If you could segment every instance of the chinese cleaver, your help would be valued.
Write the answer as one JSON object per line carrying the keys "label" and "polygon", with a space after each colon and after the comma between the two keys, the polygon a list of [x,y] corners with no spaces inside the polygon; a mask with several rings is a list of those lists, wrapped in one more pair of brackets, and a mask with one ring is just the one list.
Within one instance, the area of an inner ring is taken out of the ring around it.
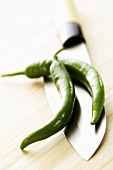
{"label": "chinese cleaver", "polygon": [[[105,109],[103,108],[102,114],[100,119],[98,123],[95,125],[91,125],[90,123],[92,112],[92,99],[90,95],[83,85],[75,81],[75,86],[76,100],[74,110],[71,119],[65,128],[62,130],[67,139],[73,147],[85,160],[89,160],[95,152],[99,146],[104,136],[106,129],[106,120]],[[58,29],[58,31],[61,42],[66,49],[58,54],[58,57],[68,57],[77,59],[82,60],[90,64],[91,64],[91,62],[88,53],[83,35],[76,15],[73,2],[70,0],[56,0],[58,1],[54,1],[53,8],[52,6],[54,16],[54,20]],[[49,77],[44,79],[45,83],[45,90],[49,104],[54,115],[56,113],[60,106],[60,97],[55,86]]]}

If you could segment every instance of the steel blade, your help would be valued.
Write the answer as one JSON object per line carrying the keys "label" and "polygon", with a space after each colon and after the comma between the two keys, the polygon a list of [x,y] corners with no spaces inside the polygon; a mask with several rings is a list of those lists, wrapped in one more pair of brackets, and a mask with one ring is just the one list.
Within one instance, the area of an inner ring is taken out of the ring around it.
{"label": "steel blade", "polygon": [[[98,124],[96,125],[91,125],[90,122],[92,114],[92,99],[89,93],[82,85],[75,82],[75,91],[77,98],[75,105],[75,107],[72,118],[68,124],[63,130],[63,132],[70,143],[75,149],[85,160],[89,160],[97,149],[101,142],[104,136],[106,128],[106,119],[105,110],[103,110],[101,118]],[[44,78],[45,84],[45,89],[48,101],[50,105],[51,109],[54,115],[57,112],[60,107],[60,97],[55,86],[51,80],[51,78],[46,78],[45,80]],[[86,62],[90,64],[91,63],[89,57],[85,43],[80,43],[80,44],[66,50],[65,50],[58,54],[59,57],[74,58],[85,61]]]}

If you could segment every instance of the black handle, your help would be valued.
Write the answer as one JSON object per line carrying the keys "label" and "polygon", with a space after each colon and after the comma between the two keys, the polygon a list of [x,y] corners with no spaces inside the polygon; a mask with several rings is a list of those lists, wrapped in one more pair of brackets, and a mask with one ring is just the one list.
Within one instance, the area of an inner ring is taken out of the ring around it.
{"label": "black handle", "polygon": [[85,42],[80,26],[80,25],[74,22],[68,22],[66,23],[60,28],[59,33],[60,39],[64,47],[69,47],[73,46],[82,42]]}

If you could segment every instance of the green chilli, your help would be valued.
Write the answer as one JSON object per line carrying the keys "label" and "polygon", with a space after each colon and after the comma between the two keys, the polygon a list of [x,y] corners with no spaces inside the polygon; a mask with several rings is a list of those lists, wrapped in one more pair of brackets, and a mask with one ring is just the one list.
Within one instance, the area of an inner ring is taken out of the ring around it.
{"label": "green chilli", "polygon": [[[60,62],[63,63],[71,76],[73,78],[83,83],[89,91],[92,97],[92,118],[90,123],[92,124],[96,124],[98,121],[101,115],[102,110],[104,105],[105,97],[105,91],[103,82],[101,77],[97,71],[93,66],[86,63],[82,61],[75,59],[63,57],[57,57]],[[1,75],[4,76],[10,76],[24,74],[28,77],[31,78],[37,78],[41,76],[46,76],[50,75],[50,67],[53,61],[51,60],[43,60],[45,61],[40,61],[27,67],[24,72],[20,72],[11,74]],[[62,49],[55,54],[57,55]]]}
{"label": "green chilli", "polygon": [[23,140],[20,146],[21,149],[23,149],[29,145],[33,143],[47,138],[55,134],[65,127],[70,119],[72,115],[74,106],[75,98],[75,93],[73,84],[71,78],[66,69],[64,65],[61,63],[55,60],[54,60],[50,67],[50,74],[61,96],[61,101],[62,101],[60,110],[58,112],[56,116],[47,124],[41,128],[32,133]]}

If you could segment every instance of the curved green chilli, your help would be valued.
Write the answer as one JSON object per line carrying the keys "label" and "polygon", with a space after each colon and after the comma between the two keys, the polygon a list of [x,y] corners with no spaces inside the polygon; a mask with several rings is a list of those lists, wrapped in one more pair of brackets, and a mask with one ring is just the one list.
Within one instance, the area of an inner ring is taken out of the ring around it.
{"label": "curved green chilli", "polygon": [[[73,78],[78,80],[82,82],[87,88],[90,92],[92,96],[92,118],[90,123],[93,124],[97,123],[100,117],[104,103],[105,97],[104,86],[101,78],[99,74],[95,69],[95,68],[85,62],[74,59],[61,57],[58,57],[58,61],[59,59],[66,67]],[[35,64],[32,64],[27,67],[24,72],[13,73],[11,74],[1,75],[4,76],[10,76],[24,74],[28,77],[31,78],[36,78],[42,76],[47,76],[50,74],[49,69],[50,71],[50,66],[52,62],[52,60],[43,60],[45,61],[41,61]],[[58,54],[59,52],[55,53]]]}
{"label": "curved green chilli", "polygon": [[50,73],[55,84],[61,96],[62,102],[61,107],[59,111],[55,117],[47,124],[41,128],[36,131],[32,133],[24,139],[20,146],[21,149],[23,149],[29,145],[33,143],[47,138],[53,135],[58,132],[65,127],[68,122],[70,119],[72,115],[74,105],[75,97],[74,87],[72,82],[70,76],[64,66],[64,65],[57,61],[53,61],[52,65],[50,67]]}
{"label": "curved green chilli", "polygon": [[105,99],[105,94],[104,85],[102,80],[99,74],[94,67],[82,61],[70,58],[58,57],[59,60],[63,63],[64,63],[67,69],[72,77],[73,78],[83,83],[87,88],[91,94],[92,96],[92,118],[90,122],[92,125],[98,122],[99,119],[102,111]]}

